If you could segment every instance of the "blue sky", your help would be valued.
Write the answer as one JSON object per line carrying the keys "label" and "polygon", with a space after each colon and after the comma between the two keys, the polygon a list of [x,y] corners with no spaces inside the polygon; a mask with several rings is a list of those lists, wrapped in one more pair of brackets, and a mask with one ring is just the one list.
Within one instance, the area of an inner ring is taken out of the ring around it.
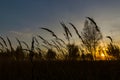
{"label": "blue sky", "polygon": [[42,27],[46,27],[53,30],[60,36],[62,36],[62,31],[61,27],[59,23],[60,21],[64,21],[67,25],[69,21],[70,22],[72,22],[81,32],[84,23],[85,17],[88,16],[94,18],[95,20],[101,28],[102,31],[104,36],[109,35],[110,35],[117,41],[119,41],[120,39],[119,34],[120,36],[120,0],[0,0],[0,34],[3,35],[7,35],[11,37],[18,37],[27,41],[28,40],[34,35],[39,34],[46,36],[50,36],[45,33],[38,28]]}

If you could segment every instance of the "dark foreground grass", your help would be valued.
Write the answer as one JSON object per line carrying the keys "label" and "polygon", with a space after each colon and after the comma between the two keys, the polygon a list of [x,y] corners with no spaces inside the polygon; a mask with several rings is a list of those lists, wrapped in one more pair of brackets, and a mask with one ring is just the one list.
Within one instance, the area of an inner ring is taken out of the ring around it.
{"label": "dark foreground grass", "polygon": [[[66,80],[98,80],[120,80],[120,62],[118,61],[35,61],[33,65],[34,69],[33,76],[34,76],[34,80]],[[0,61],[0,80],[32,80],[32,64],[30,62],[26,61],[22,62],[10,61]]]}

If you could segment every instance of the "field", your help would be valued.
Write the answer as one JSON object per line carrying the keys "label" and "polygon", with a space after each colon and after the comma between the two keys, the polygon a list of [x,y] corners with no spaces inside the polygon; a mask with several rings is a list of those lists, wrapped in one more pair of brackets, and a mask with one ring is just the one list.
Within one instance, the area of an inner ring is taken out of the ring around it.
{"label": "field", "polygon": [[[34,61],[32,65],[29,61],[18,62],[14,61],[1,61],[0,64],[0,80],[33,80],[31,79],[36,80],[59,80],[57,79],[62,80],[94,80],[119,80],[120,78],[119,73],[120,75],[120,62],[118,61]],[[33,68],[33,72],[32,74],[32,70]]]}

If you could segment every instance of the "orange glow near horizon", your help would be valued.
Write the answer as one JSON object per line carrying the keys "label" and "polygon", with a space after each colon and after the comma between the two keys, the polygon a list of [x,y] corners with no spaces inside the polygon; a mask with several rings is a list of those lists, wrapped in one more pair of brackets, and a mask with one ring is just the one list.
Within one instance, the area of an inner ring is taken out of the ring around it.
{"label": "orange glow near horizon", "polygon": [[102,53],[101,52],[101,57],[105,57],[106,56]]}
{"label": "orange glow near horizon", "polygon": [[106,52],[107,47],[106,49],[106,43],[100,43],[100,45],[97,49],[96,54],[96,59],[99,60],[106,60],[106,59],[108,56]]}

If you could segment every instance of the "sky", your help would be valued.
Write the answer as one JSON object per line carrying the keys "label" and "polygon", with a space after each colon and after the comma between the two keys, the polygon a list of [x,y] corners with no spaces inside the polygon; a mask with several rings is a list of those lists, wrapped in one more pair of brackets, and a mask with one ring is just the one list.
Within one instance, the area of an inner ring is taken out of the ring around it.
{"label": "sky", "polygon": [[[62,21],[67,25],[69,26],[69,24],[67,23],[71,22],[80,30],[78,31],[82,31],[83,25],[84,27],[84,22],[87,16],[94,18],[94,19],[98,25],[100,27],[104,37],[107,36],[111,36],[116,42],[120,42],[120,18],[120,0],[0,0],[0,35],[3,36],[9,36],[13,42],[14,40],[14,38],[17,37],[21,40],[27,41],[29,43],[31,40],[32,36],[38,35],[42,35],[43,37],[52,38],[50,37],[49,37],[48,33],[40,29],[41,27],[45,27],[53,30],[58,36],[62,37],[63,35],[63,30],[60,24]],[[76,41],[76,36],[75,39]]]}

